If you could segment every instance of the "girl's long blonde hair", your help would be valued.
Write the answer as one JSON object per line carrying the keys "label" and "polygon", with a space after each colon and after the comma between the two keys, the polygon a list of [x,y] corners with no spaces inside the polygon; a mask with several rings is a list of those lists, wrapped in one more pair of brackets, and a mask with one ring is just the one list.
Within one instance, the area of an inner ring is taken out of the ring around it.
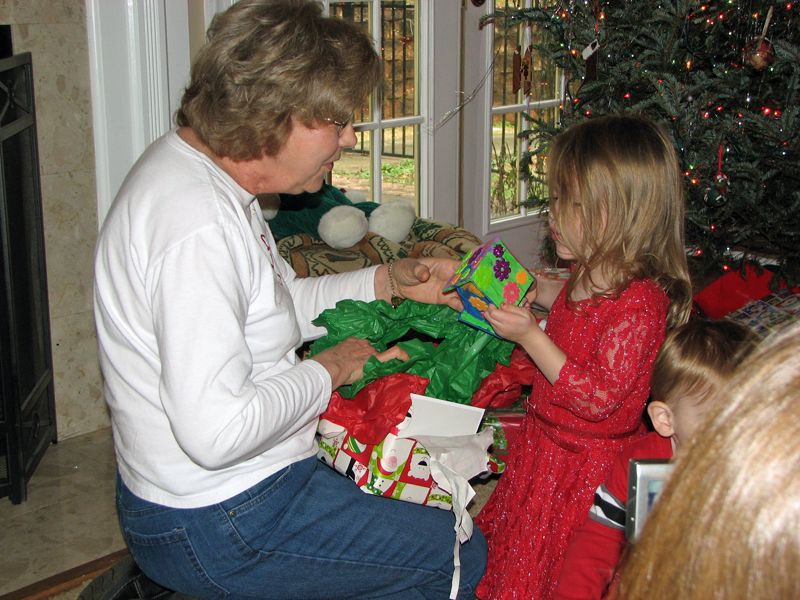
{"label": "girl's long blonde hair", "polygon": [[[652,120],[637,116],[614,115],[596,118],[570,126],[555,138],[548,157],[548,184],[551,196],[550,214],[563,237],[562,242],[576,258],[576,267],[567,285],[567,299],[576,287],[583,286],[595,296],[611,297],[619,294],[635,278],[651,279],[665,291],[671,301],[667,321],[670,328],[686,322],[691,306],[691,285],[684,244],[684,196],[677,158],[671,140],[663,128]],[[610,289],[598,290],[590,274],[601,270]],[[571,237],[570,223],[579,223],[583,235]]]}
{"label": "girl's long blonde hair", "polygon": [[767,340],[749,357],[716,401],[702,431],[680,449],[672,474],[646,523],[640,541],[632,547],[622,573],[616,597],[626,600],[784,600],[800,598],[800,351],[800,324]]}

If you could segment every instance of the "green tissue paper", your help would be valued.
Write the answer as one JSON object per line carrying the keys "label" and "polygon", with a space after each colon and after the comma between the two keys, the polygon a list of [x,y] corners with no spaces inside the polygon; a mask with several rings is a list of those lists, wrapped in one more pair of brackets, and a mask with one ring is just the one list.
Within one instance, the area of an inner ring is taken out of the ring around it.
{"label": "green tissue paper", "polygon": [[369,303],[352,300],[338,302],[335,308],[324,311],[314,321],[314,325],[326,327],[327,335],[315,341],[310,348],[311,357],[350,337],[367,339],[381,353],[412,330],[434,338],[439,343],[410,339],[397,342],[411,357],[407,362],[393,360],[383,363],[373,357],[364,365],[364,379],[338,389],[342,396],[350,399],[366,385],[381,377],[404,372],[430,379],[425,395],[468,405],[484,378],[495,370],[498,363],[508,367],[514,344],[459,321],[459,312],[443,305],[429,305],[407,300],[396,309],[381,299]]}

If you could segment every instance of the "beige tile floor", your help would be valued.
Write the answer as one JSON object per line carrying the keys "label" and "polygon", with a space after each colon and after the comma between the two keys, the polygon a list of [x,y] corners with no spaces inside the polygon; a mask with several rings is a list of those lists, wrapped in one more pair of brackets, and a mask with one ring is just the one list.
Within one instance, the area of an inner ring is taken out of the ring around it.
{"label": "beige tile floor", "polygon": [[[0,499],[0,596],[125,548],[118,524],[114,502],[115,462],[110,427],[96,432],[68,439],[49,447],[28,485],[28,501],[15,506],[6,498]],[[477,494],[469,508],[474,517],[494,489],[497,477],[476,479],[471,482]],[[72,592],[69,600],[77,596],[80,588]]]}
{"label": "beige tile floor", "polygon": [[6,498],[0,499],[0,596],[125,548],[119,528],[114,504],[115,462],[110,427],[99,431],[67,439],[49,447],[28,485],[28,500],[15,506]]}

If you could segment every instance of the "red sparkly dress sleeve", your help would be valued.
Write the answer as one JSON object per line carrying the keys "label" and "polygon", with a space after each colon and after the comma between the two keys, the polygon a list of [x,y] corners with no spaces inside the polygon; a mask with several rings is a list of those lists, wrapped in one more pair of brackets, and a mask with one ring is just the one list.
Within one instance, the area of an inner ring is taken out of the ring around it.
{"label": "red sparkly dress sleeve", "polygon": [[654,282],[636,279],[616,298],[581,301],[574,311],[566,306],[563,290],[554,303],[545,332],[568,357],[554,386],[536,370],[528,411],[507,461],[507,466],[493,494],[476,519],[489,544],[489,564],[477,595],[483,600],[530,598],[550,600],[558,577],[566,547],[574,530],[586,519],[597,487],[605,480],[613,460],[626,445],[646,433],[641,417],[648,397],[653,362],[664,336],[668,298]]}

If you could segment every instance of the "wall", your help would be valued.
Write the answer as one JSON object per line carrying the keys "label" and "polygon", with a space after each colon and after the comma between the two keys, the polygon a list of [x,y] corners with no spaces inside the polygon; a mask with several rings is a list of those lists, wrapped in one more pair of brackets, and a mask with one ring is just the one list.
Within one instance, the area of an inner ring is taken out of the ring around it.
{"label": "wall", "polygon": [[12,25],[14,53],[32,52],[42,192],[58,429],[59,438],[64,439],[109,426],[109,420],[103,397],[92,309],[93,253],[97,230],[97,208],[88,49],[84,0],[0,0],[0,23]]}

